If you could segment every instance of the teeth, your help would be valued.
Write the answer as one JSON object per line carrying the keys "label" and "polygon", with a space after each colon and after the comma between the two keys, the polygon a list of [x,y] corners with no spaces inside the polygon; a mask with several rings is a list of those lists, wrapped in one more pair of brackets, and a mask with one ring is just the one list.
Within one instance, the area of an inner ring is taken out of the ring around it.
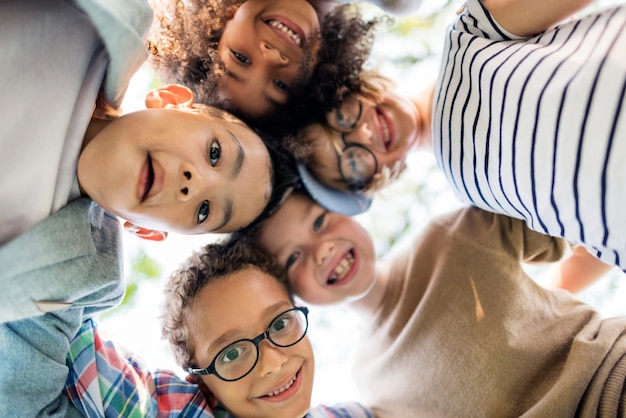
{"label": "teeth", "polygon": [[268,397],[275,396],[283,392],[288,389],[292,386],[296,379],[296,378],[295,374],[292,379],[286,384],[284,386],[265,395],[264,396]]}
{"label": "teeth", "polygon": [[382,132],[383,138],[383,143],[385,146],[389,143],[390,139],[390,131],[385,118],[381,115],[378,116]]}
{"label": "teeth", "polygon": [[354,263],[354,256],[351,250],[341,261],[336,267],[331,277],[327,280],[327,284],[333,284],[343,279],[346,275],[351,269]]}
{"label": "teeth", "polygon": [[294,32],[289,28],[280,22],[276,20],[269,20],[269,25],[280,30],[284,33],[288,35],[298,46],[302,46],[302,40],[300,36]]}

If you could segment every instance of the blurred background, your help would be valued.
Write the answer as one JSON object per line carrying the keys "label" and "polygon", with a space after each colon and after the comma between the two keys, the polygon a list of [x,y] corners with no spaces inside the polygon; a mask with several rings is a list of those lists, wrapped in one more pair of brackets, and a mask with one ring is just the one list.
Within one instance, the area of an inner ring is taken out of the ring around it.
{"label": "blurred background", "polygon": [[[167,345],[160,337],[159,313],[162,296],[161,290],[163,282],[178,265],[194,251],[220,236],[183,236],[171,234],[165,242],[158,243],[141,240],[129,234],[124,234],[125,269],[127,290],[123,304],[113,310],[102,313],[97,319],[102,329],[119,344],[143,358],[150,367],[171,369],[184,378],[184,373],[175,363]],[[407,169],[400,179],[378,195],[369,211],[356,217],[372,235],[378,255],[384,257],[409,242],[432,216],[461,207],[437,167],[431,153],[417,152],[410,156]],[[433,0],[425,2],[418,14],[390,20],[379,28],[372,56],[369,65],[397,81],[399,90],[406,94],[417,94],[436,78],[445,28],[453,19],[462,2]],[[329,308],[312,307],[310,334],[316,357],[316,373],[313,403],[332,403],[358,399],[351,380],[350,357],[352,346],[357,341],[358,323],[351,312],[341,306]],[[577,296],[598,308],[605,317],[626,314],[626,277],[617,270],[600,280]],[[142,109],[145,95],[152,88],[161,85],[148,63],[132,80],[124,105],[124,112]],[[379,15],[381,11],[365,3],[362,11],[367,15]],[[602,0],[593,2],[591,9],[617,2]],[[532,277],[540,277],[541,269],[528,269]]]}

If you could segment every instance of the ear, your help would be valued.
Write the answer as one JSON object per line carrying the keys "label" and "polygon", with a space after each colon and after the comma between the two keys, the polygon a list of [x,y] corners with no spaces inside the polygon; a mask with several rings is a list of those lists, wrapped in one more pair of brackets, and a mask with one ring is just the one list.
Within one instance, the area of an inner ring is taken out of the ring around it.
{"label": "ear", "polygon": [[232,20],[239,7],[239,5],[232,5],[234,6],[229,6],[226,11],[226,16],[227,20]]}
{"label": "ear", "polygon": [[145,104],[147,108],[163,108],[186,109],[191,109],[194,102],[194,96],[192,91],[188,87],[177,84],[170,84],[150,91],[146,97]]}
{"label": "ear", "polygon": [[128,232],[137,236],[143,239],[153,241],[164,241],[167,237],[167,232],[149,229],[138,226],[130,222],[126,221],[124,224],[124,229]]}

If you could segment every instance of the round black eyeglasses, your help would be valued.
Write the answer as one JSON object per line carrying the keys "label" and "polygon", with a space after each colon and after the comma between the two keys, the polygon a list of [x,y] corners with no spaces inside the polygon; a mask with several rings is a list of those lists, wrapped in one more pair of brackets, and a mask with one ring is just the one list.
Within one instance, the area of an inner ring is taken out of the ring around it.
{"label": "round black eyeglasses", "polygon": [[205,368],[195,368],[191,367],[186,370],[190,373],[200,375],[208,375],[213,374],[222,380],[230,382],[241,379],[250,373],[257,364],[259,356],[259,343],[267,338],[273,345],[283,348],[293,346],[302,340],[308,331],[308,307],[295,307],[281,313],[275,317],[265,331],[253,339],[241,339],[228,345],[217,354],[209,366]]}
{"label": "round black eyeglasses", "polygon": [[356,128],[360,121],[363,109],[361,100],[355,96],[349,96],[340,105],[340,106],[327,114],[327,123],[333,129],[340,132],[343,146],[331,137],[331,139],[338,161],[338,168],[343,181],[352,190],[361,190],[373,179],[378,169],[378,162],[373,152],[364,145],[356,143],[347,143],[345,136]]}

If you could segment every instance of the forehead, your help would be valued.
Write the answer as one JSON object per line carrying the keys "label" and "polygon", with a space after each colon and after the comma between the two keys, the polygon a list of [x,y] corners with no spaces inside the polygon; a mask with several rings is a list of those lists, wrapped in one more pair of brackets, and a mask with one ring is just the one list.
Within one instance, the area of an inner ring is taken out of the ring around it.
{"label": "forehead", "polygon": [[189,312],[194,338],[197,341],[209,342],[229,330],[245,329],[251,323],[256,324],[257,320],[269,320],[268,316],[274,313],[267,310],[274,306],[290,306],[291,302],[287,290],[276,278],[253,267],[248,267],[208,283],[197,295]]}

